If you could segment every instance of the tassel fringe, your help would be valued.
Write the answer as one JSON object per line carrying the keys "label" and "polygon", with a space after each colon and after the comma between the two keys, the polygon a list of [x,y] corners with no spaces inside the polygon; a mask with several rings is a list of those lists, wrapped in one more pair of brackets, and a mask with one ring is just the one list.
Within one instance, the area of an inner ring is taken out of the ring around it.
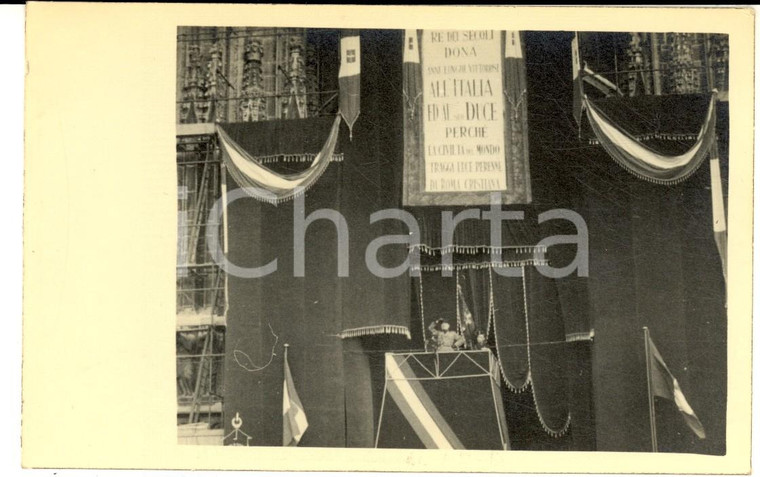
{"label": "tassel fringe", "polygon": [[549,261],[545,259],[527,259],[521,260],[499,262],[495,263],[491,262],[483,262],[469,263],[445,265],[441,264],[427,265],[413,265],[410,267],[412,271],[441,271],[443,270],[450,271],[470,269],[477,270],[497,268],[518,268],[528,266],[545,266],[549,265]]}
{"label": "tassel fringe", "polygon": [[[317,154],[307,153],[302,154],[282,154],[263,156],[257,156],[253,158],[262,164],[283,163],[303,163],[312,162],[317,156]],[[344,156],[341,152],[331,155],[330,162],[343,162]]]}
{"label": "tassel fringe", "polygon": [[406,336],[407,339],[411,339],[411,335],[408,327],[397,325],[379,325],[377,326],[361,327],[342,331],[338,336],[342,339],[381,334],[400,334]]}
{"label": "tassel fringe", "polygon": [[[632,135],[633,138],[639,141],[661,140],[672,141],[695,141],[699,138],[697,134],[683,133],[666,134],[660,133],[651,133],[653,134],[636,135]],[[601,144],[599,140],[594,138],[588,140],[588,145],[599,145]]]}
{"label": "tassel fringe", "polygon": [[[500,360],[497,355],[498,367],[501,375],[507,387],[511,392],[519,394],[525,391],[529,384],[529,380],[527,378],[522,385],[516,385],[509,380]],[[494,319],[495,307],[493,297],[493,293],[492,272],[489,267],[489,315],[488,332],[490,335],[490,330]],[[499,346],[499,340],[498,335],[494,328],[494,338],[495,336],[497,354],[500,349]]]}
{"label": "tassel fringe", "polygon": [[547,247],[543,245],[533,245],[505,246],[497,247],[485,245],[466,246],[464,245],[449,245],[442,247],[432,247],[425,244],[413,244],[408,247],[412,250],[416,249],[423,253],[430,255],[455,253],[460,254],[473,254],[489,253],[493,251],[501,251],[506,250],[513,251],[518,254],[530,254],[546,252]]}
{"label": "tassel fringe", "polygon": [[525,384],[531,384],[531,393],[536,411],[538,417],[543,429],[550,435],[556,438],[560,437],[566,433],[570,424],[570,415],[569,411],[565,422],[562,428],[558,430],[551,429],[546,423],[541,413],[540,408],[536,399],[535,389],[533,385],[532,378],[531,348],[530,343],[530,335],[529,314],[527,297],[526,274],[523,266],[522,280],[523,290],[523,295],[524,313],[526,329],[526,341],[528,372],[528,377]]}
{"label": "tassel fringe", "polygon": [[595,333],[593,329],[589,331],[585,332],[579,332],[566,334],[565,341],[568,342],[589,341],[593,341]]}
{"label": "tassel fringe", "polygon": [[[310,182],[291,191],[286,195],[279,197],[273,198],[270,196],[266,196],[260,195],[255,192],[256,188],[244,187],[243,189],[246,194],[251,197],[262,202],[268,203],[275,206],[279,204],[302,196],[318,182],[319,178],[323,175],[326,170],[326,167],[315,175]],[[237,180],[236,174],[230,169],[228,169],[233,177]]]}
{"label": "tassel fringe", "polygon": [[[558,430],[551,429],[546,423],[540,411],[540,409],[535,396],[535,390],[532,386],[531,393],[533,400],[535,409],[542,427],[546,433],[555,438],[563,437],[567,432],[569,428],[571,420],[571,414],[572,413],[568,412],[566,419],[562,427]],[[532,380],[530,382],[532,385]]]}

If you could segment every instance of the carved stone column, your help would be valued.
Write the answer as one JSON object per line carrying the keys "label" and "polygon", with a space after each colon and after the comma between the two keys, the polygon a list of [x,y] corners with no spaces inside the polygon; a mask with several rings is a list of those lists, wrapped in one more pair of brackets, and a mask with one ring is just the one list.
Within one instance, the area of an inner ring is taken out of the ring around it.
{"label": "carved stone column", "polygon": [[243,59],[242,98],[239,103],[239,119],[244,122],[265,120],[267,119],[265,98],[263,97],[262,78],[262,70],[263,48],[261,42],[252,38],[247,38],[245,45]]}
{"label": "carved stone column", "polygon": [[[288,46],[287,67],[287,80],[286,85],[288,94],[282,96],[282,108],[284,112],[284,116],[288,118],[303,118],[307,117],[307,97],[306,74],[304,56],[304,40],[302,36],[291,36]],[[296,107],[296,111],[292,110]]]}
{"label": "carved stone column", "polygon": [[628,60],[628,92],[629,96],[636,96],[642,94],[651,94],[651,64],[645,39],[640,33],[632,32],[627,52]]}
{"label": "carved stone column", "polygon": [[218,40],[212,44],[209,50],[210,59],[207,65],[207,70],[206,77],[207,87],[205,95],[210,109],[208,117],[208,121],[225,121],[224,113],[226,108],[224,106],[225,94],[227,90],[224,74],[223,48]]}
{"label": "carved stone column", "polygon": [[204,103],[205,87],[205,80],[201,63],[200,45],[193,43],[188,46],[182,101],[180,108],[180,122],[185,123],[201,122],[198,118],[207,114],[208,106],[198,103]]}

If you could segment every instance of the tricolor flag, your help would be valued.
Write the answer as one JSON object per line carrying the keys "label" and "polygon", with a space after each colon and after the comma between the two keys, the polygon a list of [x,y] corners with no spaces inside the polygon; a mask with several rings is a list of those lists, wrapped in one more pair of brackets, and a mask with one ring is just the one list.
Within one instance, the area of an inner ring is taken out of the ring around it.
{"label": "tricolor flag", "polygon": [[509,450],[510,445],[500,386],[499,368],[495,357],[489,350],[448,353],[385,353],[385,389],[378,423],[375,447],[400,448]]}
{"label": "tricolor flag", "polygon": [[287,348],[286,346],[284,358],[283,408],[283,446],[297,446],[308,426],[308,422],[302,405],[295,388],[287,359]]}
{"label": "tricolor flag", "polygon": [[727,281],[727,269],[726,265],[727,257],[727,229],[726,224],[722,183],[719,159],[717,155],[717,148],[713,146],[713,152],[714,156],[710,161],[712,204],[713,228],[715,239],[722,265],[724,280]]}
{"label": "tricolor flag", "polygon": [[403,357],[393,355],[389,353],[386,356],[386,390],[394,401],[425,447],[429,449],[464,449],[464,446],[436,405],[425,390],[421,381],[416,380],[416,374]]}
{"label": "tricolor flag", "polygon": [[341,53],[341,65],[339,71],[339,112],[348,125],[350,132],[352,138],[352,128],[360,113],[360,65],[361,61],[359,31],[357,30],[344,30],[340,43]]}
{"label": "tricolor flag", "polygon": [[701,439],[705,439],[705,431],[699,419],[687,401],[681,389],[677,380],[669,370],[647,331],[646,336],[648,343],[648,367],[650,375],[650,391],[652,396],[658,396],[675,402],[677,407],[681,413],[690,429]]}
{"label": "tricolor flag", "polygon": [[467,304],[461,284],[457,283],[458,325],[461,333],[465,339],[467,349],[474,349],[474,345],[476,325],[473,319],[473,316]]}
{"label": "tricolor flag", "polygon": [[577,31],[571,43],[572,55],[573,81],[574,88],[573,99],[573,112],[576,121],[580,128],[583,109],[583,91],[582,76],[579,42],[579,36]]}
{"label": "tricolor flag", "polygon": [[505,31],[503,70],[505,103],[504,143],[507,163],[511,165],[512,170],[511,175],[519,179],[514,181],[514,191],[526,203],[531,203],[530,172],[528,167],[529,155],[528,124],[526,67],[520,31]]}
{"label": "tricolor flag", "polygon": [[422,82],[418,33],[417,29],[406,29],[403,50],[403,92],[407,110],[410,118],[414,118],[414,116],[420,106],[420,100],[422,93]]}

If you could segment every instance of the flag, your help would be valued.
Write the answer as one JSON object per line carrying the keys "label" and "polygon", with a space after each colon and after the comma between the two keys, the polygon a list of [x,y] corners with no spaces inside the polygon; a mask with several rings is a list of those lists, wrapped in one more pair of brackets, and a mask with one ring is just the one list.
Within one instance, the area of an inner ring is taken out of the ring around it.
{"label": "flag", "polygon": [[406,109],[409,115],[410,120],[414,119],[419,105],[422,94],[422,76],[420,61],[420,55],[418,41],[418,32],[414,29],[407,29],[405,32],[405,37],[403,49],[403,92]]}
{"label": "flag", "polygon": [[646,358],[649,360],[651,377],[651,392],[653,396],[658,396],[675,402],[677,407],[681,413],[690,429],[701,439],[705,439],[705,431],[699,419],[687,401],[676,379],[670,371],[664,361],[651,338],[647,333],[649,356]]}
{"label": "flag", "polygon": [[300,108],[298,98],[295,91],[292,91],[290,95],[287,107],[287,114],[286,119],[301,119]]}
{"label": "flag", "polygon": [[580,128],[583,109],[583,89],[581,73],[581,65],[578,33],[576,33],[571,43],[572,51],[573,84],[574,85],[573,102],[573,113],[576,121]]}
{"label": "flag", "polygon": [[712,204],[713,228],[714,236],[722,264],[722,268],[725,282],[727,279],[727,269],[726,265],[727,257],[727,232],[721,174],[720,167],[720,163],[716,152],[717,148],[713,145],[713,151],[714,157],[710,160],[711,182]]}
{"label": "flag", "polygon": [[302,405],[295,388],[287,359],[287,352],[286,350],[284,361],[283,405],[283,446],[297,446],[308,426],[308,422]]}
{"label": "flag", "polygon": [[521,203],[531,203],[530,171],[528,166],[529,158],[527,90],[526,66],[520,31],[505,31],[503,71],[505,103],[504,142],[506,154],[507,168],[512,170],[511,174],[513,179],[508,182]]}
{"label": "flag", "polygon": [[[490,351],[466,351],[458,353],[385,353],[385,391],[377,431],[376,448],[474,449],[491,450],[510,448],[508,431],[500,389],[498,365],[495,357]],[[462,413],[463,405],[467,412]]]}
{"label": "flag", "polygon": [[341,53],[341,63],[339,71],[339,111],[349,128],[351,138],[353,126],[360,113],[360,65],[361,61],[360,46],[360,42],[358,30],[344,30],[340,43]]}
{"label": "flag", "polygon": [[467,349],[474,349],[475,331],[476,326],[475,325],[472,314],[466,302],[464,294],[461,286],[457,281],[458,326],[462,335],[464,336]]}

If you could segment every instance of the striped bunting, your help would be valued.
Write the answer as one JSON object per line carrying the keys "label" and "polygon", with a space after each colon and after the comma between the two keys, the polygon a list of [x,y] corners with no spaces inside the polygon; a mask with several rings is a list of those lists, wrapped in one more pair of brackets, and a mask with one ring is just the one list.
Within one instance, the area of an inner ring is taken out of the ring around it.
{"label": "striped bunting", "polygon": [[416,377],[410,366],[404,362],[403,357],[386,354],[387,390],[398,407],[426,448],[433,449],[464,449],[463,445],[438,410],[422,387],[419,381],[409,380]]}

